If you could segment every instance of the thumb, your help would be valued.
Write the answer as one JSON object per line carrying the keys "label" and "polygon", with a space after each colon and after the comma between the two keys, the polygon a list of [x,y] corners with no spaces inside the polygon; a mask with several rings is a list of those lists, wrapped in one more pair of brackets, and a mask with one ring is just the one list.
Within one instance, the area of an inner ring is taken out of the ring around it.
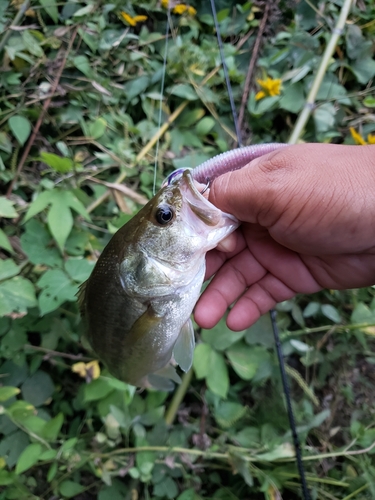
{"label": "thumb", "polygon": [[[232,214],[240,220],[252,223],[259,222],[260,215],[271,215],[275,200],[280,193],[282,178],[281,180],[280,169],[282,169],[282,162],[280,165],[281,154],[275,151],[254,160],[241,169],[229,172],[215,179],[212,184],[209,194],[209,201],[223,211]],[[272,224],[275,221],[273,215],[270,220],[268,216],[266,222],[262,216],[262,225]]]}

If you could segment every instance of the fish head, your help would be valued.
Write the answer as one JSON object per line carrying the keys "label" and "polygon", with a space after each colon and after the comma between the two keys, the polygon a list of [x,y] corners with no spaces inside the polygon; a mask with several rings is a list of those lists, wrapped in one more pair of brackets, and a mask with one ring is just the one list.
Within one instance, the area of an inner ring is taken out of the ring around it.
{"label": "fish head", "polygon": [[[206,252],[216,247],[219,242],[238,227],[238,222],[236,218],[229,214],[224,213],[212,204],[202,195],[193,179],[190,170],[186,169],[178,175],[174,176],[168,184],[164,185],[161,189],[139,214],[143,212],[133,239],[133,244],[137,246],[137,252],[133,252],[133,256],[138,255],[138,259],[142,256],[142,264],[139,268],[138,279],[138,286],[143,280],[139,279],[141,274],[148,277],[144,285],[150,287],[152,283],[151,275],[160,282],[160,274],[146,272],[145,266],[151,266],[167,276],[170,281],[178,280],[179,286],[191,278],[191,273],[195,273],[203,265]],[[122,265],[123,270],[134,266],[130,266],[129,258],[125,258]]]}

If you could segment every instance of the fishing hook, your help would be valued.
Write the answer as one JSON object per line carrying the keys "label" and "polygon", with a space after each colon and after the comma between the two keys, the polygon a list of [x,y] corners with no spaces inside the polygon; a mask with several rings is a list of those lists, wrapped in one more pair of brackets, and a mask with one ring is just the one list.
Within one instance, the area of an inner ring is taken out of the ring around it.
{"label": "fishing hook", "polygon": [[208,178],[207,177],[205,188],[204,186],[203,190],[199,193],[203,195],[209,188],[211,183],[211,180]]}

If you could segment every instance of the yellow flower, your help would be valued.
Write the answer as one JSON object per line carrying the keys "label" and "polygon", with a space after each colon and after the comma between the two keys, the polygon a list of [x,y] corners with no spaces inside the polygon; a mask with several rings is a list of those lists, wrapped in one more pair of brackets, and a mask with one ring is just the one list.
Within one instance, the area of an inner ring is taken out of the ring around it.
{"label": "yellow flower", "polygon": [[183,4],[177,4],[173,9],[173,13],[181,15],[182,14],[187,11],[188,7],[187,5]]}
{"label": "yellow flower", "polygon": [[124,21],[130,25],[131,26],[136,26],[138,22],[141,22],[146,21],[148,17],[144,15],[140,15],[133,17],[126,13],[127,12],[122,11],[120,14]]}
{"label": "yellow flower", "polygon": [[195,8],[191,6],[188,6],[187,13],[192,16],[195,16],[197,12]]}
{"label": "yellow flower", "polygon": [[130,15],[125,12],[124,13],[122,10],[121,15],[124,21],[128,23],[128,24],[132,26],[136,26],[136,22],[134,20]]}
{"label": "yellow flower", "polygon": [[161,6],[166,9],[167,7],[168,9],[169,1],[169,0],[161,0]]}
{"label": "yellow flower", "polygon": [[138,15],[133,18],[133,19],[136,23],[141,22],[147,21],[148,17],[144,15]]}
{"label": "yellow flower", "polygon": [[72,372],[77,373],[80,377],[85,378],[87,382],[97,379],[100,375],[100,371],[99,362],[95,360],[88,363],[80,362],[73,364],[71,368]]}
{"label": "yellow flower", "polygon": [[366,142],[361,135],[361,134],[356,131],[353,127],[350,127],[350,131],[351,135],[354,140],[355,144],[360,145],[364,145],[368,144]]}
{"label": "yellow flower", "polygon": [[375,144],[375,134],[368,134],[367,138],[368,142],[368,144]]}
{"label": "yellow flower", "polygon": [[259,86],[260,86],[262,90],[257,93],[255,97],[256,100],[259,100],[265,97],[275,96],[280,95],[282,80],[280,79],[273,79],[269,77],[268,76],[266,80],[262,80],[258,79],[257,82]]}

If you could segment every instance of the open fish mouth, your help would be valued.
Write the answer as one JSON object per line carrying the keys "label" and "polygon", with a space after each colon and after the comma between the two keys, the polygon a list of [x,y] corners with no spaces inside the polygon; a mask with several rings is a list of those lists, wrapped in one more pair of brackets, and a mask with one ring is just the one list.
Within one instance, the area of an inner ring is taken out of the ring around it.
{"label": "open fish mouth", "polygon": [[[195,189],[208,200],[210,183],[208,180],[207,184],[200,183],[200,182],[193,179],[192,173],[192,169],[188,168],[181,168],[174,171],[166,178],[161,187],[164,187],[171,184],[175,182],[183,176],[184,172],[189,171],[191,174],[191,179],[192,181],[190,185],[193,190]],[[190,176],[187,177],[190,178]]]}
{"label": "open fish mouth", "polygon": [[[188,205],[190,209],[194,214],[197,217],[208,226],[218,226],[221,222],[223,218],[223,213],[208,200],[209,192],[209,185],[202,184],[194,180],[190,169],[186,169],[180,173],[177,172],[172,182],[179,182],[180,184],[181,193]],[[236,218],[226,213],[225,217],[233,220],[233,222],[237,222]]]}

